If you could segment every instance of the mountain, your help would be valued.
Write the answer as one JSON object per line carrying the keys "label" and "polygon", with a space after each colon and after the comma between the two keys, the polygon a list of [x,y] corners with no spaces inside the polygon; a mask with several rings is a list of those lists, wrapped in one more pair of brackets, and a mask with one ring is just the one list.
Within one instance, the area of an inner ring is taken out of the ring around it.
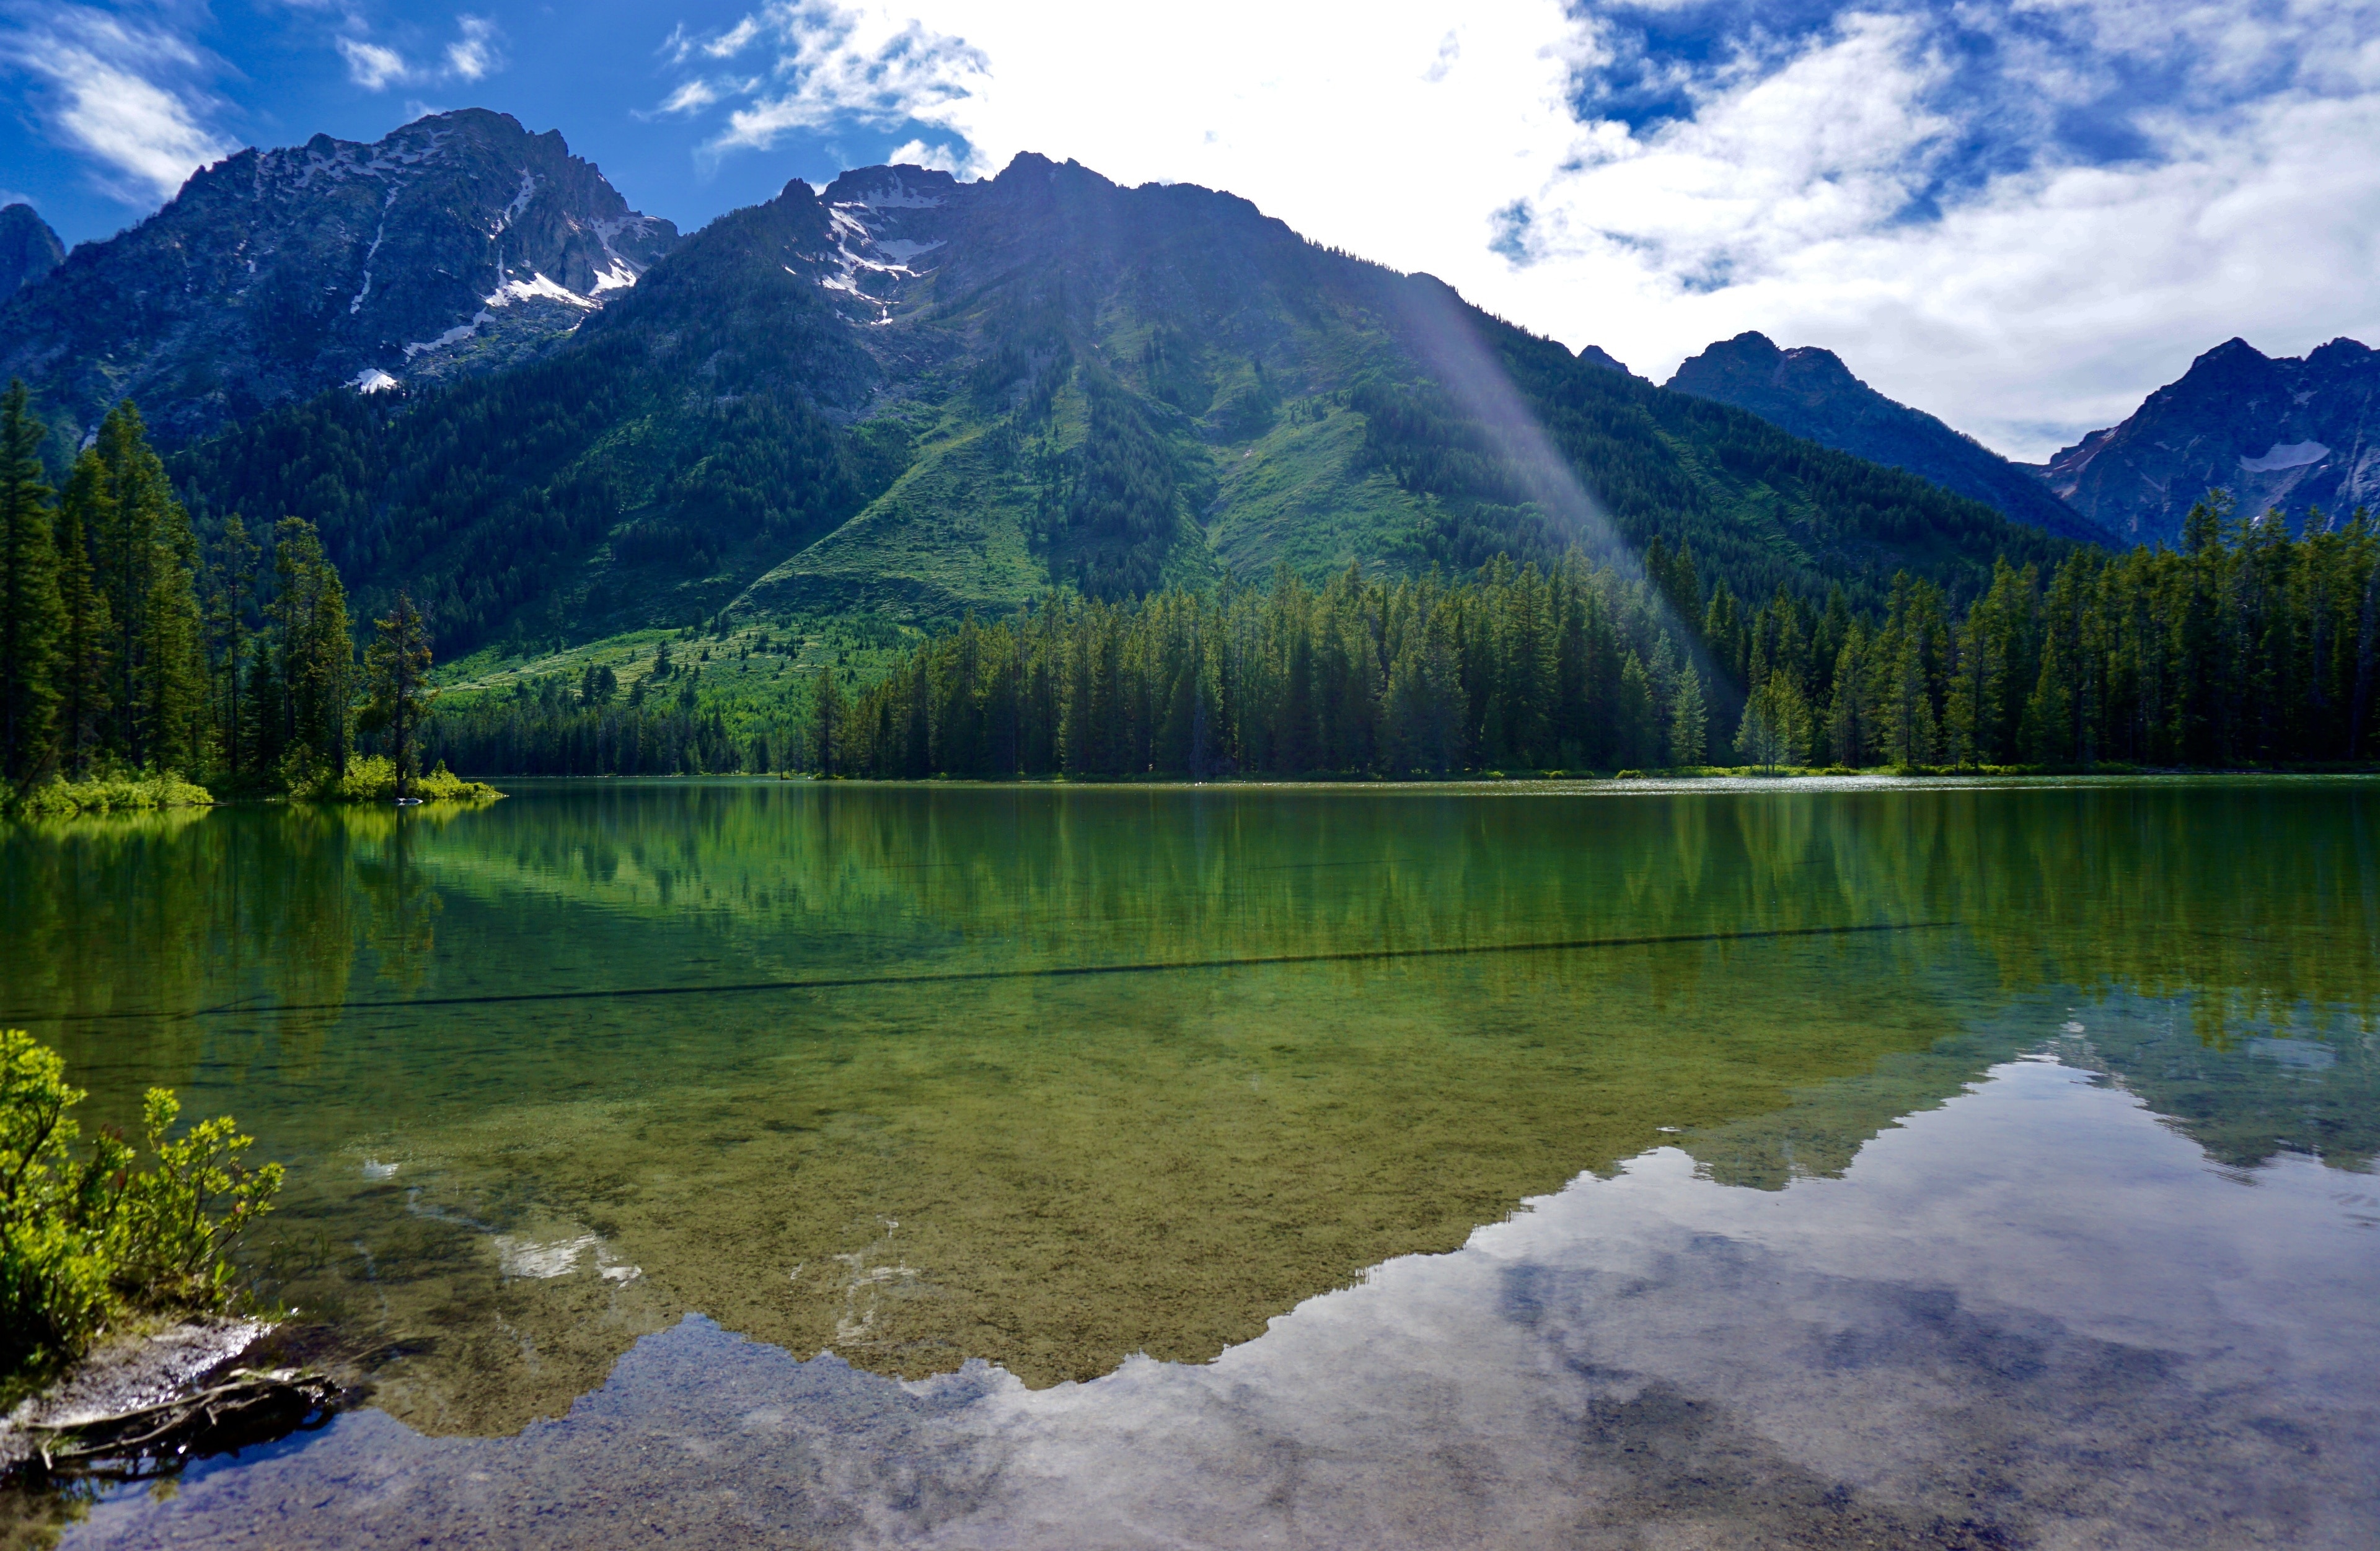
{"label": "mountain", "polygon": [[1582,363],[1597,366],[1618,372],[1624,376],[1633,376],[1627,367],[1598,345],[1591,344],[1581,348],[1578,353],[1578,358]]}
{"label": "mountain", "polygon": [[2055,558],[2057,542],[1923,480],[1792,437],[1743,411],[1664,390],[1482,314],[1430,276],[1402,274],[1317,247],[1239,198],[1184,185],[1121,188],[1086,168],[1027,154],[979,183],[905,165],[866,168],[722,216],[679,244],[636,285],[544,356],[407,397],[341,391],[273,410],[183,454],[173,467],[207,523],[229,510],[312,516],[369,610],[402,584],[426,604],[447,653],[489,639],[545,640],[712,618],[862,611],[925,620],[1014,608],[1061,582],[1103,597],[1289,568],[1318,579],[1356,563],[1390,573],[1636,548],[1658,535],[1694,549],[1702,578],[1765,598],[1781,587],[1816,600],[1839,583],[1860,606],[1879,600],[1903,567],[1970,595],[1998,556]]}
{"label": "mountain", "polygon": [[1983,502],[2011,519],[2085,542],[2113,543],[2114,536],[2048,492],[2032,470],[2002,457],[1939,419],[1889,399],[1855,377],[1833,352],[1809,345],[1781,350],[1759,332],[1746,332],[1683,362],[1667,385],[1671,390],[1745,408],[1790,432],[1880,464],[1911,471],[1961,495]]}
{"label": "mountain", "polygon": [[534,356],[622,294],[677,240],[671,224],[634,212],[594,166],[571,155],[558,134],[531,135],[509,115],[468,109],[422,118],[368,146],[319,135],[300,148],[242,151],[197,173],[160,212],[109,240],[80,245],[55,269],[0,306],[0,380],[19,375],[34,386],[44,417],[79,432],[128,394],[140,405],[162,441],[173,444],[343,382],[368,391],[418,386]]}
{"label": "mountain", "polygon": [[2297,527],[2313,507],[2339,518],[2360,506],[2380,506],[2380,354],[2350,338],[2334,339],[2301,358],[2266,357],[2236,337],[2198,357],[2180,380],[2154,393],[2130,418],[2060,452],[2035,472],[2069,505],[2132,542],[2177,542],[2187,510],[2211,489],[2226,490],[2251,514],[2279,507]]}
{"label": "mountain", "polygon": [[51,272],[64,260],[64,250],[56,235],[29,204],[14,203],[0,208],[0,303]]}

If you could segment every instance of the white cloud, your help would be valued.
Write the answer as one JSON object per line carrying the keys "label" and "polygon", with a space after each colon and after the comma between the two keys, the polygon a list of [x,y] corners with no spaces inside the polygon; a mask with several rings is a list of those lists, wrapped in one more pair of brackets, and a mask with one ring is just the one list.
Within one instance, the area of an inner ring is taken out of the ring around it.
{"label": "white cloud", "polygon": [[732,57],[742,51],[761,35],[761,24],[756,17],[747,16],[734,28],[701,45],[702,52],[710,57],[722,59]]}
{"label": "white cloud", "polygon": [[101,165],[107,191],[129,204],[143,204],[172,196],[193,171],[221,157],[234,147],[205,124],[220,104],[196,82],[209,64],[190,44],[168,31],[128,23],[106,13],[77,6],[53,6],[25,12],[0,37],[0,59],[47,84],[51,92],[41,112],[52,133]]}
{"label": "white cloud", "polygon": [[[1710,96],[1692,119],[1641,137],[1607,126],[1582,133],[1573,168],[1556,174],[1536,195],[1527,268],[1478,276],[1475,287],[1497,306],[1578,342],[1590,337],[1658,377],[1706,341],[1756,327],[1785,344],[1827,345],[1879,390],[1935,413],[2012,456],[2035,459],[2134,410],[2148,391],[2180,375],[2193,356],[2237,333],[2278,355],[2380,325],[2374,261],[2380,212],[2380,90],[2322,97],[2299,87],[2190,115],[2148,115],[2155,156],[2097,166],[2051,161],[1986,179],[1934,220],[1897,218],[1924,186],[1955,128],[1937,109],[1946,65],[1905,18],[1853,18],[1772,75]],[[2204,10],[2162,14],[2155,38],[2269,61],[2278,44]],[[2111,5],[2095,21],[2115,29],[2139,20],[2133,8]]]}
{"label": "white cloud", "polygon": [[983,55],[959,37],[933,30],[880,6],[849,8],[826,0],[774,0],[714,37],[692,38],[680,28],[664,44],[664,55],[677,64],[699,55],[719,60],[756,53],[772,54],[762,75],[731,85],[698,78],[681,84],[662,105],[662,113],[698,111],[731,95],[745,98],[706,148],[714,154],[739,150],[768,150],[788,132],[846,126],[890,128],[907,123],[941,124],[952,107],[986,88]]}
{"label": "white cloud", "polygon": [[347,25],[353,30],[334,39],[334,45],[347,66],[349,79],[366,91],[380,91],[393,86],[473,83],[504,67],[507,62],[500,47],[500,33],[493,20],[466,13],[456,15],[457,37],[441,51],[437,67],[414,65],[399,49],[364,36],[365,22],[351,15]]}
{"label": "white cloud", "polygon": [[695,77],[682,83],[654,111],[637,115],[640,117],[697,115],[727,98],[755,93],[762,84],[759,78],[737,79],[729,77],[712,78]]}
{"label": "white cloud", "polygon": [[886,155],[885,162],[891,165],[910,165],[953,174],[959,173],[964,165],[964,158],[948,143],[928,144],[920,139],[914,139],[897,147]]}
{"label": "white cloud", "polygon": [[[2045,0],[1919,8],[1888,0],[1800,37],[1772,37],[1701,65],[1649,62],[1692,115],[1660,128],[1580,122],[1570,103],[1580,77],[1610,65],[1622,40],[1586,6],[1517,0],[1488,6],[1390,0],[1357,6],[1216,0],[1194,9],[912,0],[854,11],[817,3],[764,6],[724,34],[672,42],[686,60],[773,57],[759,84],[681,111],[730,110],[713,150],[767,149],[790,129],[923,127],[971,172],[995,169],[1023,149],[1077,160],[1122,182],[1189,181],[1240,193],[1315,239],[1448,280],[1482,306],[1576,345],[1595,342],[1657,379],[1706,345],[1747,328],[1837,349],[1872,384],[2030,458],[2123,415],[2201,351],[2237,333],[2268,351],[2294,353],[2338,333],[2380,334],[2380,6]],[[2088,107],[2129,79],[2127,69],[2185,82],[2170,113],[2131,115],[2154,153],[2095,166],[2052,157],[1943,183],[1969,130],[2046,137],[2058,113]],[[1970,97],[1972,62],[1938,41],[1943,17],[1998,26],[1998,70],[2033,95],[2023,103]]]}
{"label": "white cloud", "polygon": [[496,30],[492,19],[462,14],[457,19],[459,38],[448,45],[445,55],[449,73],[453,78],[474,83],[502,67],[504,61],[496,44]]}
{"label": "white cloud", "polygon": [[335,40],[335,46],[347,64],[350,80],[366,90],[375,91],[413,79],[414,73],[401,55],[392,48],[351,37],[342,36]]}

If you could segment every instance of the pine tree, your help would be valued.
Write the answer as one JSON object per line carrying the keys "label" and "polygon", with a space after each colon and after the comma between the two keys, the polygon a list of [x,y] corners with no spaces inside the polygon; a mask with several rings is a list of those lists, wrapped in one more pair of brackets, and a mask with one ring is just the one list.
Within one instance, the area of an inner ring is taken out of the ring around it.
{"label": "pine tree", "polygon": [[427,625],[408,595],[401,590],[390,615],[375,622],[375,637],[366,655],[368,698],[366,716],[371,725],[389,731],[397,801],[407,800],[408,780],[417,770],[420,728],[438,695],[429,685],[431,653]]}
{"label": "pine tree", "polygon": [[348,750],[350,704],[354,698],[354,646],[343,582],[324,554],[316,529],[302,518],[285,517],[276,526],[274,551],[275,595],[269,612],[277,636],[280,759],[294,762],[287,773],[292,785],[304,782],[315,769],[343,773]]}
{"label": "pine tree", "polygon": [[1855,769],[1864,766],[1875,750],[1876,740],[1870,693],[1871,680],[1867,660],[1868,637],[1864,623],[1855,619],[1850,623],[1834,668],[1828,729],[1834,763]]}
{"label": "pine tree", "polygon": [[245,698],[251,632],[248,624],[258,588],[257,566],[261,548],[249,536],[243,518],[236,512],[225,521],[210,582],[208,626],[220,650],[214,657],[218,685],[217,718],[225,767],[236,779],[251,773],[254,758],[253,741],[247,737],[252,721]]}
{"label": "pine tree", "polygon": [[[2374,563],[2374,535],[2367,527],[2357,537],[2358,562],[2365,576],[2362,588],[2345,589],[2355,617],[2351,627],[2341,631],[2342,643],[2351,636],[2354,644],[2349,668],[2347,758],[2353,759],[2379,757],[2380,753],[2380,563]],[[2360,527],[2365,524],[2365,515],[2359,510],[2355,521]]]}
{"label": "pine tree", "polygon": [[58,730],[63,766],[74,779],[85,776],[103,752],[109,723],[110,645],[114,636],[107,601],[96,579],[89,540],[108,505],[105,473],[95,452],[86,451],[78,458],[57,513],[55,534],[62,620],[57,673],[59,690]]}
{"label": "pine tree", "polygon": [[1708,714],[1699,674],[1690,666],[1681,671],[1678,689],[1673,698],[1669,733],[1670,764],[1676,767],[1700,766],[1706,760]]}
{"label": "pine tree", "polygon": [[1632,650],[1624,656],[1615,699],[1614,735],[1618,746],[1617,758],[1627,768],[1639,769],[1658,764],[1662,738],[1649,675],[1643,660]]}
{"label": "pine tree", "polygon": [[65,620],[58,585],[58,556],[48,488],[37,456],[44,429],[29,415],[26,385],[15,381],[0,404],[0,778],[24,784],[45,775],[55,763],[59,657]]}
{"label": "pine tree", "polygon": [[820,667],[816,683],[811,739],[814,769],[820,777],[832,778],[838,771],[837,756],[839,745],[845,738],[844,708],[832,664]]}
{"label": "pine tree", "polygon": [[1455,647],[1454,604],[1439,600],[1425,620],[1413,624],[1390,674],[1388,724],[1391,757],[1395,772],[1443,775],[1457,768],[1461,758],[1461,730],[1468,716]]}
{"label": "pine tree", "polygon": [[1755,767],[1770,769],[1802,763],[1807,747],[1807,706],[1790,674],[1779,668],[1750,693],[1737,737],[1738,756]]}
{"label": "pine tree", "polygon": [[197,590],[200,557],[182,503],[169,497],[159,507],[158,551],[152,568],[142,631],[142,655],[147,672],[142,716],[151,761],[157,769],[196,774],[209,764],[212,742],[202,618]]}
{"label": "pine tree", "polygon": [[1895,577],[1887,620],[1869,654],[1872,694],[1882,752],[1889,763],[1903,768],[1930,764],[1937,754],[1939,724],[1937,685],[1947,639],[1937,591],[1904,573]]}
{"label": "pine tree", "polygon": [[158,560],[158,527],[164,476],[148,446],[137,411],[127,402],[116,406],[103,420],[94,447],[104,499],[94,505],[95,523],[91,531],[97,581],[114,633],[107,656],[111,675],[108,697],[114,716],[108,737],[110,752],[125,763],[139,769],[154,756],[147,736],[153,700],[149,692],[147,647]]}

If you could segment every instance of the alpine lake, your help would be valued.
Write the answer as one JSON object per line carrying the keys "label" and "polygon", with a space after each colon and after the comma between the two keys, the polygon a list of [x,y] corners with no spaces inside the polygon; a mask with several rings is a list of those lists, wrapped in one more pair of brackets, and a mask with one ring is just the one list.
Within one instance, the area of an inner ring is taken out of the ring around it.
{"label": "alpine lake", "polygon": [[495,806],[445,811],[241,806],[0,830],[0,1017],[61,1049],[91,1124],[130,1122],[149,1085],[179,1089],[188,1116],[231,1112],[289,1172],[281,1205],[244,1251],[259,1288],[366,1397],[320,1428],[16,1515],[80,1546],[2373,1546],[2380,1528],[2380,784],[2348,778],[1183,787],[520,782]]}

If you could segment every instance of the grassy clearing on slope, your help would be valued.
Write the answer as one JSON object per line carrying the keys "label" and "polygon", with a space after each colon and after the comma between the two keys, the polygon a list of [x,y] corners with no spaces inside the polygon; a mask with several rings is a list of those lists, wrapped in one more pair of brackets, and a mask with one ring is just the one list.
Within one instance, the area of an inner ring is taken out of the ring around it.
{"label": "grassy clearing on slope", "polygon": [[[705,725],[711,752],[700,768],[706,773],[784,769],[810,725],[819,673],[832,669],[847,700],[877,683],[924,632],[874,614],[795,615],[735,623],[717,635],[693,630],[629,632],[552,652],[507,656],[487,651],[441,670],[449,679],[431,734],[455,765],[482,773],[590,773],[583,766],[551,769],[539,760],[517,761],[522,739],[493,745],[486,734],[492,726],[512,725],[533,745],[573,719],[603,718]],[[663,770],[638,765],[643,773],[696,773],[671,762]],[[722,742],[733,752],[733,764],[716,763]]]}
{"label": "grassy clearing on slope", "polygon": [[1260,576],[1282,562],[1310,583],[1318,583],[1354,561],[1399,573],[1419,569],[1427,563],[1421,537],[1433,524],[1430,498],[1415,496],[1381,471],[1355,472],[1366,430],[1364,417],[1318,398],[1296,403],[1267,434],[1245,447],[1222,452],[1221,511],[1208,530],[1208,542],[1222,564],[1241,577]]}
{"label": "grassy clearing on slope", "polygon": [[1036,509],[1033,489],[992,445],[993,429],[980,424],[950,428],[954,432],[925,442],[908,470],[885,493],[836,530],[792,557],[751,585],[742,606],[767,612],[881,612],[905,618],[950,618],[971,607],[1017,607],[1049,586],[1049,568],[1031,548],[1026,527]]}

